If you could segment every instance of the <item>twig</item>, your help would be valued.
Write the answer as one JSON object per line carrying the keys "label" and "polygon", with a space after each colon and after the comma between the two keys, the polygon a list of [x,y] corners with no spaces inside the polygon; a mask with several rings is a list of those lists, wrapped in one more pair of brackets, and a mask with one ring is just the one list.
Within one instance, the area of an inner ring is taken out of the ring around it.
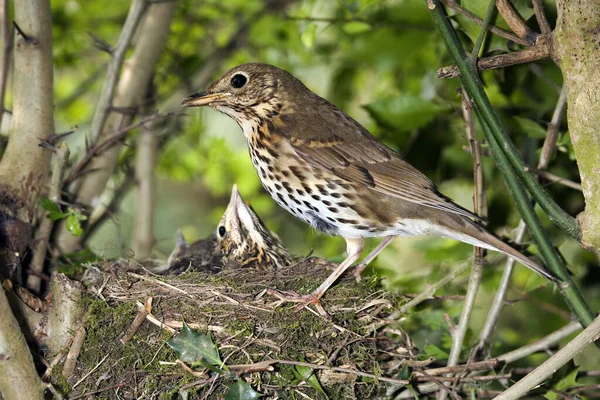
{"label": "twig", "polygon": [[528,356],[536,352],[545,350],[557,343],[559,341],[581,329],[581,325],[578,321],[574,321],[537,341],[497,357],[497,359],[508,364],[517,360]]}
{"label": "twig", "polygon": [[549,35],[552,31],[544,10],[543,2],[540,0],[532,0],[534,10],[537,21],[543,35]]}
{"label": "twig", "polygon": [[[475,354],[484,350],[491,337],[498,319],[502,310],[508,289],[515,261],[510,258],[507,261],[500,284],[493,301],[485,323],[480,335],[479,342],[475,349]],[[538,170],[545,170],[548,166],[554,150],[556,146],[556,142],[558,135],[558,129],[562,120],[566,106],[566,90],[563,88],[560,95],[554,110],[551,122],[548,127],[548,132],[543,145],[542,150],[538,164]],[[518,224],[515,240],[517,244],[522,243],[526,230],[526,223],[522,220]]]}
{"label": "twig", "polygon": [[406,385],[410,383],[408,380],[397,379],[378,376],[353,369],[349,368],[333,367],[329,367],[324,365],[302,362],[287,360],[273,359],[275,360],[268,360],[252,364],[234,365],[228,367],[235,372],[236,369],[244,371],[251,367],[252,371],[252,372],[269,370],[270,367],[274,364],[278,364],[299,366],[308,367],[313,369],[334,371],[356,375],[380,381],[394,383],[400,385]]}
{"label": "twig", "polygon": [[[428,375],[440,375],[448,373],[466,372],[479,371],[484,371],[493,369],[504,363],[498,359],[491,359],[483,361],[460,365],[435,368],[429,369],[426,371]],[[413,373],[417,375],[421,373],[420,371],[416,371]]]}
{"label": "twig", "polygon": [[[137,260],[144,260],[150,256],[155,242],[153,229],[156,185],[155,180],[155,171],[158,149],[157,124],[149,124],[149,126],[138,134],[135,158],[135,169],[137,189],[136,192],[136,203],[134,221],[134,229],[131,245]],[[153,100],[147,104],[146,111],[150,114],[154,109],[157,103]],[[148,98],[153,98],[151,89]]]}
{"label": "twig", "polygon": [[156,113],[137,122],[123,128],[109,136],[103,141],[98,143],[89,149],[81,160],[72,168],[68,177],[65,182],[66,185],[72,183],[78,176],[83,169],[93,157],[101,153],[119,141],[130,131],[158,118],[165,117],[173,115],[173,113]]}
{"label": "twig", "polygon": [[82,324],[77,330],[75,334],[65,361],[62,372],[64,377],[70,382],[74,381],[74,373],[79,355],[83,346],[85,340],[86,334],[86,330]]}
{"label": "twig", "polygon": [[120,338],[121,343],[125,344],[131,340],[142,324],[146,319],[146,318],[152,311],[152,302],[153,298],[149,295],[146,299],[144,306],[140,304],[138,313],[130,325],[121,339]]}
{"label": "twig", "polygon": [[433,378],[443,381],[456,383],[471,382],[483,382],[496,380],[503,379],[507,379],[511,378],[511,374],[509,373],[507,374],[493,375],[489,375],[466,377],[459,377],[429,376],[416,376],[414,381],[418,382],[422,382],[434,380]]}
{"label": "twig", "polygon": [[[514,65],[527,63],[543,59],[550,58],[551,55],[550,48],[547,41],[540,41],[536,45],[519,51],[486,57],[479,58],[477,61],[477,66],[478,70],[485,70],[503,68]],[[455,65],[441,67],[437,72],[438,78],[452,78],[460,76],[459,68]]]}
{"label": "twig", "polygon": [[495,13],[496,7],[496,0],[489,0],[488,8],[487,8],[483,23],[477,37],[472,51],[469,57],[470,62],[475,66],[483,43],[485,37],[488,31],[491,24],[491,21]]}
{"label": "twig", "polygon": [[[41,282],[40,275],[43,271],[44,263],[46,258],[48,243],[54,223],[50,218],[44,217],[41,222],[36,239],[37,241],[34,250],[33,260],[30,266],[31,271],[27,278],[27,287],[35,293],[39,293]],[[61,199],[62,179],[69,159],[70,151],[67,145],[63,141],[56,149],[50,182],[48,186],[48,196],[51,201],[56,202]]]}
{"label": "twig", "polygon": [[128,272],[128,276],[129,275],[137,279],[138,279],[154,283],[185,295],[190,296],[187,292],[179,288],[155,278],[149,276],[141,275],[136,273],[130,272]]}
{"label": "twig", "polygon": [[591,324],[576,337],[532,372],[523,378],[503,393],[496,397],[496,400],[509,400],[522,398],[522,397],[572,359],[589,345],[600,337],[600,316],[598,316]]}
{"label": "twig", "polygon": [[[452,367],[458,364],[462,348],[481,281],[483,269],[483,250],[475,246],[471,273],[469,278],[466,295],[458,324],[451,334],[452,338],[452,343],[447,365],[448,367]],[[474,173],[474,209],[477,214],[485,219],[486,215],[486,201],[485,190],[480,148],[479,144],[476,139],[472,114],[473,105],[467,95],[463,92],[462,99],[462,109],[466,127],[466,133],[471,149],[473,157]],[[439,392],[438,399],[442,400],[446,398],[447,392],[443,391]],[[490,18],[491,14],[489,10],[485,18]]]}
{"label": "twig", "polygon": [[110,353],[107,353],[98,364],[89,371],[80,379],[73,385],[73,389],[74,389],[86,379],[101,366],[104,362],[110,355]]}
{"label": "twig", "polygon": [[545,171],[534,168],[527,168],[527,171],[530,171],[538,175],[544,179],[548,181],[553,183],[557,183],[570,188],[581,192],[583,190],[581,184],[573,181]]}
{"label": "twig", "polygon": [[465,262],[458,266],[442,279],[435,283],[427,286],[425,290],[408,302],[399,307],[398,311],[395,312],[388,317],[388,320],[396,320],[412,308],[416,306],[425,300],[429,298],[438,290],[446,285],[456,277],[461,274],[469,268],[469,264]]}
{"label": "twig", "polygon": [[536,40],[539,35],[531,30],[525,23],[515,10],[509,0],[496,0],[496,5],[499,12],[510,27],[517,36],[528,41],[532,44],[536,43]]}
{"label": "twig", "polygon": [[10,28],[8,10],[8,0],[0,0],[0,24],[2,25],[0,34],[3,45],[2,49],[2,53],[0,57],[0,128],[2,125],[2,121],[4,113],[4,99],[6,88],[9,68],[12,43],[12,37],[10,34]]}
{"label": "twig", "polygon": [[[483,25],[483,20],[476,15],[465,9],[453,0],[440,0],[444,5],[450,8],[469,19],[478,25]],[[489,28],[490,32],[495,34],[506,39],[525,46],[531,46],[531,43],[529,41],[522,39],[510,32],[490,24]]]}
{"label": "twig", "polygon": [[89,138],[92,145],[96,144],[109,113],[109,108],[111,104],[114,91],[117,84],[122,64],[127,50],[139,23],[146,9],[148,4],[146,0],[133,0],[119,38],[112,54],[112,57],[108,65],[106,76],[102,90],[100,94],[92,122],[90,128]]}

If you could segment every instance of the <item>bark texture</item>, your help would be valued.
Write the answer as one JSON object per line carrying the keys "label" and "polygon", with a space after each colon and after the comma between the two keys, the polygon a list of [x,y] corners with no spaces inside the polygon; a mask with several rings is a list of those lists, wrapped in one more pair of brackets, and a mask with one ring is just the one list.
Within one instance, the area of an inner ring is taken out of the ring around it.
{"label": "bark texture", "polygon": [[563,71],[564,85],[567,91],[569,130],[579,169],[586,205],[585,210],[578,217],[581,228],[581,245],[595,253],[600,258],[600,2],[596,0],[557,0],[558,17],[554,37],[554,58]]}
{"label": "bark texture", "polygon": [[4,250],[4,265],[11,260],[9,256],[16,252],[22,253],[29,242],[40,193],[45,186],[51,152],[38,145],[41,139],[54,132],[53,97],[52,26],[49,0],[20,0],[14,3],[15,21],[25,35],[18,34],[15,38],[13,57],[14,61],[13,76],[13,116],[8,145],[0,163],[0,245]]}
{"label": "bark texture", "polygon": [[[176,2],[153,3],[147,11],[138,33],[138,39],[133,53],[129,59],[125,61],[116,94],[112,103],[113,107],[128,108],[138,111],[143,104],[145,93],[168,35],[171,21]],[[116,144],[98,156],[93,158],[83,175],[83,180],[77,192],[76,202],[90,208],[95,207],[115,168],[123,144]],[[110,112],[99,139],[101,141],[115,132],[131,123],[135,113],[125,113]],[[67,254],[80,248],[81,237],[74,237],[65,229],[61,229],[58,240],[61,250]]]}

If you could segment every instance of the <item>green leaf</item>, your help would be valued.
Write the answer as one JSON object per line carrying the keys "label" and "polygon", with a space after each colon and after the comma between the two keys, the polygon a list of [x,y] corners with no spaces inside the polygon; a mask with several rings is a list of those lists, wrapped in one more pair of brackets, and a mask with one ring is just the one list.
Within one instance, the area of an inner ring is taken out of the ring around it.
{"label": "green leaf", "polygon": [[354,35],[370,31],[372,28],[370,24],[365,22],[359,21],[352,21],[344,24],[342,28],[344,32],[350,35]]}
{"label": "green leaf", "polygon": [[177,354],[180,359],[194,367],[200,365],[208,368],[217,366],[221,368],[222,364],[217,347],[209,336],[193,330],[184,322],[182,330],[180,334],[167,342],[167,345],[171,347]]}
{"label": "green leaf", "polygon": [[316,38],[317,26],[314,24],[309,24],[306,28],[301,35],[301,39],[300,37],[302,43],[306,48],[311,49],[314,45]]}
{"label": "green leaf", "polygon": [[46,217],[53,221],[59,220],[64,218],[70,215],[69,213],[65,213],[59,212],[58,213],[54,212],[51,212],[47,214]]}
{"label": "green leaf", "polygon": [[257,392],[246,382],[242,380],[238,380],[236,383],[228,387],[228,390],[224,396],[224,400],[252,400],[257,399],[263,396],[263,395]]}
{"label": "green leaf", "polygon": [[296,376],[300,381],[304,381],[308,383],[312,387],[318,391],[325,395],[325,393],[316,376],[313,369],[307,366],[296,365],[294,372]]}
{"label": "green leaf", "polygon": [[42,208],[50,213],[57,213],[55,214],[61,213],[61,210],[59,206],[53,201],[47,198],[42,198],[41,200],[41,204]]}
{"label": "green leaf", "polygon": [[513,120],[520,131],[524,133],[533,138],[539,139],[543,139],[547,136],[547,131],[537,123],[530,119],[514,116]]}
{"label": "green leaf", "polygon": [[74,214],[68,214],[66,222],[66,226],[68,231],[74,236],[80,236],[83,234],[83,230],[81,226],[80,219]]}
{"label": "green leaf", "polygon": [[424,348],[425,353],[429,356],[432,356],[436,358],[434,359],[441,360],[447,360],[449,356],[448,353],[447,353],[438,347],[432,344],[427,344]]}
{"label": "green leaf", "polygon": [[365,106],[367,110],[376,121],[381,125],[401,131],[410,132],[427,124],[432,121],[443,108],[430,101],[417,96],[403,94],[395,97],[378,100]]}
{"label": "green leaf", "polygon": [[[580,385],[576,380],[579,368],[576,368],[558,382],[552,387],[558,391],[563,392],[569,389]],[[549,391],[543,396],[550,400],[555,400],[559,398],[558,393]]]}

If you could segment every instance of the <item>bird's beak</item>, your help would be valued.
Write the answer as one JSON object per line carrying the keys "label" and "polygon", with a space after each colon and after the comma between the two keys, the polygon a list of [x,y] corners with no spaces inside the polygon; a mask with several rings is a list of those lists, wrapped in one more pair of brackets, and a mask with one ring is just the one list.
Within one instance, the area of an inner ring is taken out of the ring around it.
{"label": "bird's beak", "polygon": [[239,202],[241,198],[241,196],[239,192],[236,184],[234,184],[232,188],[232,194],[231,196],[230,203],[232,207],[237,208]]}
{"label": "bird's beak", "polygon": [[208,105],[214,102],[230,96],[231,96],[231,93],[215,93],[199,92],[187,97],[182,100],[182,107],[196,107],[201,106]]}

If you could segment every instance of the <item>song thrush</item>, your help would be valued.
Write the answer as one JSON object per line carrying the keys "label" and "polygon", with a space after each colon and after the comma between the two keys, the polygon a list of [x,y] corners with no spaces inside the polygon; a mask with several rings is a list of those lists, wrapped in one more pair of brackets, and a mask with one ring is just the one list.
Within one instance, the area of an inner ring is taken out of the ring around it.
{"label": "song thrush", "polygon": [[234,185],[228,206],[214,234],[207,238],[188,245],[179,231],[175,248],[170,256],[168,262],[170,273],[180,273],[189,268],[211,272],[216,272],[223,268],[252,268],[264,270],[272,270],[286,266],[293,262],[293,258],[275,233],[268,230],[250,205],[246,205],[239,192],[236,185]]}
{"label": "song thrush", "polygon": [[284,70],[267,64],[251,63],[238,66],[228,71],[205,91],[191,95],[183,100],[182,105],[188,107],[207,105],[233,118],[241,126],[247,142],[251,159],[264,187],[278,204],[297,217],[319,230],[329,234],[343,236],[347,245],[347,257],[313,294],[297,299],[305,305],[311,303],[317,304],[324,293],[348,267],[358,260],[363,248],[363,237],[384,237],[383,241],[364,259],[361,269],[376,257],[383,248],[397,236],[430,235],[445,237],[504,253],[551,281],[555,278],[534,262],[490,233],[475,221],[479,221],[478,217],[441,194],[431,180],[392,150],[380,142],[361,125],[334,105],[312,92],[299,80]]}

